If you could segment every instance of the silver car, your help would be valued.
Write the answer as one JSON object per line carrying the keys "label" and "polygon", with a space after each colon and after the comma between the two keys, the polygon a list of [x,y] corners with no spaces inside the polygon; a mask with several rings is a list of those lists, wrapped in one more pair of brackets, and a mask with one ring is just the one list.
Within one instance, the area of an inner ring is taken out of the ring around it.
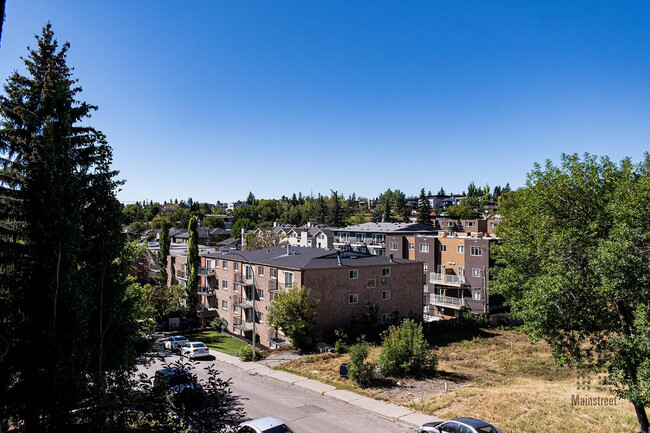
{"label": "silver car", "polygon": [[462,418],[457,418],[450,421],[442,422],[438,421],[424,424],[419,428],[418,433],[501,433],[496,427],[484,421],[475,418],[466,417]]}
{"label": "silver car", "polygon": [[183,345],[180,350],[180,355],[189,358],[198,358],[210,356],[209,351],[207,347],[204,343],[200,342],[188,342]]}
{"label": "silver car", "polygon": [[273,417],[265,417],[241,423],[237,432],[240,433],[293,433],[295,432],[280,420]]}

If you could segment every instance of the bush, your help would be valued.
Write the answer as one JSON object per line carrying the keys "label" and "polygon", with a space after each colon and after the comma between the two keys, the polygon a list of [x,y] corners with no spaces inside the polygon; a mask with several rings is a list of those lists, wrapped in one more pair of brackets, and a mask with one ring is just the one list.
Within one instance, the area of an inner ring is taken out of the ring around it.
{"label": "bush", "polygon": [[[253,350],[252,346],[245,346],[241,351],[239,354],[240,359],[245,362],[249,362],[254,360],[253,357]],[[264,359],[264,356],[261,351],[260,351],[256,349],[255,354],[255,360],[259,360]]]}
{"label": "bush", "polygon": [[343,329],[339,328],[334,331],[334,336],[335,334],[336,340],[334,346],[335,351],[340,354],[344,354],[348,352],[349,348],[348,341],[348,335]]}
{"label": "bush", "polygon": [[365,342],[360,342],[349,347],[350,359],[348,365],[348,375],[351,380],[363,385],[368,384],[372,380],[373,372],[375,367],[373,363],[366,361],[369,349],[369,344]]}
{"label": "bush", "polygon": [[421,323],[416,323],[413,319],[408,319],[403,321],[401,325],[397,326],[391,326],[383,335],[382,349],[379,359],[379,365],[383,374],[387,376],[400,376],[427,373],[433,372],[437,366],[437,357],[432,353],[428,344],[424,336]]}
{"label": "bush", "polygon": [[214,330],[218,332],[222,332],[226,331],[228,327],[228,323],[226,319],[220,317],[216,317],[211,323],[210,321],[210,327]]}

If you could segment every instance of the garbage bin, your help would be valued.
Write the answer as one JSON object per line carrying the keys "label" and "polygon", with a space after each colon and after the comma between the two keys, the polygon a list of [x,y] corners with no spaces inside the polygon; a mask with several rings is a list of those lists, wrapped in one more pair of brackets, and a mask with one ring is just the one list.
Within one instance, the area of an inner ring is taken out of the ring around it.
{"label": "garbage bin", "polygon": [[346,363],[342,363],[340,366],[340,377],[344,378],[348,378],[348,370],[347,365]]}

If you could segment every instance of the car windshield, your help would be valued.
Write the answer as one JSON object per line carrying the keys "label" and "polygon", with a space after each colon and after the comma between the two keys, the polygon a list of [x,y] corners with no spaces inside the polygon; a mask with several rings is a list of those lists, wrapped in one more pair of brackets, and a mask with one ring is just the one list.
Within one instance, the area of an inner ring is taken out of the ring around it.
{"label": "car windshield", "polygon": [[492,426],[483,426],[485,427],[478,428],[476,429],[478,433],[501,433],[499,430]]}
{"label": "car windshield", "polygon": [[203,343],[196,343],[192,346],[196,348],[201,348],[206,347]]}

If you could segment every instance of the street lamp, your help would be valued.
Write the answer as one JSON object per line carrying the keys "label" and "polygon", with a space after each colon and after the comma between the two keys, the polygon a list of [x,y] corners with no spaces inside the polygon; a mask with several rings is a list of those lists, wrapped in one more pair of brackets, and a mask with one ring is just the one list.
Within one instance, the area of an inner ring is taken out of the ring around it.
{"label": "street lamp", "polygon": [[256,316],[255,303],[256,295],[256,291],[254,277],[255,273],[253,269],[249,259],[242,255],[241,254],[228,251],[225,255],[229,255],[229,254],[238,256],[245,260],[249,270],[251,271],[252,292],[252,341],[253,357],[254,361],[256,357],[256,334],[255,330]]}

